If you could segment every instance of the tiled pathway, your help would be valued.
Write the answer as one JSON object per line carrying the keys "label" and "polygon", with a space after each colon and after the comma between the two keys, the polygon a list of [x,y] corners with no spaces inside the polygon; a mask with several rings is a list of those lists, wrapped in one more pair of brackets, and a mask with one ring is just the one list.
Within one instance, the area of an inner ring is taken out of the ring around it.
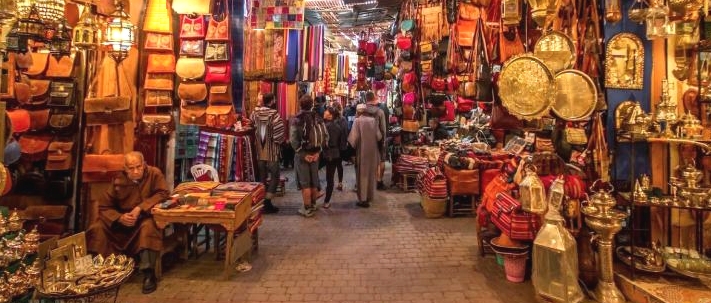
{"label": "tiled pathway", "polygon": [[473,217],[426,219],[419,205],[419,195],[412,193],[402,193],[394,189],[377,193],[377,201],[367,210],[355,207],[355,193],[350,190],[353,184],[352,166],[346,166],[346,191],[334,193],[333,205],[329,210],[320,209],[313,218],[303,218],[296,213],[301,199],[292,181],[288,183],[286,196],[276,199],[276,205],[282,208],[279,214],[267,216],[260,230],[259,251],[253,258],[251,271],[233,274],[227,282],[221,278],[222,262],[215,261],[214,254],[205,254],[196,260],[179,261],[167,268],[156,292],[149,295],[141,295],[141,278],[138,274],[122,287],[118,301],[130,303],[151,302],[190,303],[215,302],[435,302],[519,303],[534,302],[530,280],[520,284],[506,282],[502,268],[497,265],[493,257],[479,258]]}

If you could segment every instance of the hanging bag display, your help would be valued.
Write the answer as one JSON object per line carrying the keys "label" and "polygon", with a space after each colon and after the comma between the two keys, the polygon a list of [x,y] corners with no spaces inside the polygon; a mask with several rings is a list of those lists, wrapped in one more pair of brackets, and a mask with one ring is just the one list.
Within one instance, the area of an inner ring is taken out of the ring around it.
{"label": "hanging bag display", "polygon": [[484,28],[484,22],[480,19],[478,23],[476,42],[474,49],[476,62],[474,66],[475,70],[475,78],[476,92],[474,96],[474,100],[482,102],[489,102],[493,101],[492,92],[492,87],[491,70],[486,43]]}
{"label": "hanging bag display", "polygon": [[208,103],[211,105],[228,104],[232,104],[232,98],[231,89],[230,85],[213,85],[210,87],[209,94]]}
{"label": "hanging bag display", "polygon": [[169,107],[173,105],[172,95],[172,91],[156,90],[146,90],[145,107],[156,107],[165,106]]}
{"label": "hanging bag display", "polygon": [[172,54],[163,54],[153,53],[148,55],[146,72],[150,74],[151,73],[174,73],[176,67],[175,56]]}
{"label": "hanging bag display", "polygon": [[206,100],[208,93],[206,84],[202,82],[181,82],[178,87],[178,97],[184,101],[192,104],[201,102]]}
{"label": "hanging bag display", "polygon": [[205,82],[209,84],[218,83],[231,83],[231,65],[228,61],[224,63],[211,63],[207,64],[207,71],[205,77]]}
{"label": "hanging bag display", "polygon": [[173,52],[173,34],[154,33],[148,32],[150,33],[146,33],[146,38],[144,46],[144,50],[159,51],[168,51]]}
{"label": "hanging bag display", "polygon": [[49,101],[51,81],[49,80],[30,80],[31,98],[28,103],[32,105],[45,105]]}
{"label": "hanging bag display", "polygon": [[30,126],[29,131],[40,131],[44,130],[47,126],[49,121],[50,111],[49,107],[44,109],[28,110],[30,117]]}
{"label": "hanging bag display", "polygon": [[205,38],[206,41],[229,41],[229,12],[228,5],[226,0],[215,0],[214,6],[210,20],[208,24],[207,32]]}
{"label": "hanging bag display", "polygon": [[190,15],[181,15],[181,28],[179,36],[182,39],[204,39],[206,30],[205,27],[205,17],[202,15],[198,15],[194,16]]}
{"label": "hanging bag display", "polygon": [[125,160],[123,154],[111,154],[111,151],[106,150],[101,154],[85,154],[82,163],[82,183],[103,182],[109,182],[124,171]]}
{"label": "hanging bag display", "polygon": [[172,114],[168,113],[164,114],[147,114],[143,113],[139,126],[139,130],[141,134],[148,135],[167,135],[175,130],[175,122],[173,118]]}
{"label": "hanging bag display", "polygon": [[205,49],[205,53],[204,58],[205,62],[209,62],[228,61],[230,60],[230,44],[227,42],[207,42],[207,45]]}
{"label": "hanging bag display", "polygon": [[50,114],[49,121],[49,126],[53,133],[63,134],[66,133],[73,133],[76,128],[76,112],[69,110],[65,111],[53,109]]}
{"label": "hanging bag display", "polygon": [[149,90],[164,90],[171,91],[174,89],[173,74],[147,74],[144,83],[144,89]]}
{"label": "hanging bag display", "polygon": [[175,68],[175,72],[181,79],[186,80],[195,80],[201,78],[205,75],[205,71],[206,67],[203,58],[192,58],[182,57],[178,59]]}
{"label": "hanging bag display", "polygon": [[52,136],[46,135],[40,135],[36,136],[32,135],[22,135],[18,141],[21,147],[22,158],[26,161],[31,162],[42,161],[46,159],[47,155],[47,149],[52,139]]}
{"label": "hanging bag display", "polygon": [[219,128],[223,129],[226,128],[231,128],[236,122],[236,116],[232,105],[212,105],[207,107],[206,112],[206,125],[210,127]]}
{"label": "hanging bag display", "polygon": [[71,170],[73,160],[72,153],[74,142],[64,142],[54,141],[49,144],[48,149],[48,155],[45,170],[49,171],[66,170]]}
{"label": "hanging bag display", "polygon": [[53,56],[49,56],[48,61],[48,66],[46,71],[45,76],[49,78],[73,78],[74,62],[75,56],[63,56],[59,59]]}
{"label": "hanging bag display", "polygon": [[74,82],[58,82],[56,81],[51,83],[50,97],[48,105],[51,107],[75,107],[74,92]]}
{"label": "hanging bag display", "polygon": [[203,105],[196,105],[182,104],[180,111],[180,124],[187,125],[206,125],[206,107]]}
{"label": "hanging bag display", "polygon": [[203,57],[204,55],[204,40],[180,40],[180,50],[179,52],[180,56]]}
{"label": "hanging bag display", "polygon": [[101,74],[97,75],[91,83],[88,89],[88,95],[84,102],[84,111],[86,115],[86,125],[122,124],[132,120],[131,101],[131,96],[121,96],[121,86],[118,80],[118,69],[129,84],[129,81],[123,68],[116,65],[116,72],[117,96],[110,96],[96,97],[95,87],[98,83]]}
{"label": "hanging bag display", "polygon": [[49,57],[49,53],[41,53],[35,52],[29,53],[28,51],[27,55],[31,55],[30,59],[31,65],[24,73],[30,77],[34,77],[43,75],[46,69],[47,69]]}

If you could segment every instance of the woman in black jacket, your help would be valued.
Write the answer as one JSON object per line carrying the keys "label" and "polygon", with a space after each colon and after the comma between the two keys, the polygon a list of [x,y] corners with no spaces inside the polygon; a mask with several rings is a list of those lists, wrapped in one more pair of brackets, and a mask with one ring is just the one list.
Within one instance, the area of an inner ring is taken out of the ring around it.
{"label": "woman in black jacket", "polygon": [[339,190],[343,189],[342,188],[343,170],[342,166],[341,151],[345,150],[347,142],[347,125],[345,125],[344,120],[340,118],[339,112],[334,107],[328,107],[324,113],[324,118],[329,135],[329,142],[328,147],[323,151],[322,156],[326,162],[326,182],[327,180],[326,194],[323,207],[325,208],[329,208],[333,190],[334,188],[334,176],[337,169],[339,172]]}

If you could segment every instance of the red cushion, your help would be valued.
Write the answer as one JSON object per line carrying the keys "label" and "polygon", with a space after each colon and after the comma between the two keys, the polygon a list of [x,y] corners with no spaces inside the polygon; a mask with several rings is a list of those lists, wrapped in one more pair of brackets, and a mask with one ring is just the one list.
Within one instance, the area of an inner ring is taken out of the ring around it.
{"label": "red cushion", "polygon": [[214,181],[213,180],[208,172],[203,174],[195,178],[195,181],[202,182]]}

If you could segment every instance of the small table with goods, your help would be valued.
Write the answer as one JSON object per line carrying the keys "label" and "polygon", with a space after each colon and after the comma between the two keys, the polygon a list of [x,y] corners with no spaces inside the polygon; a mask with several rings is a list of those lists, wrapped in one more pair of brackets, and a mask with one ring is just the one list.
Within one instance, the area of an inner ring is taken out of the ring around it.
{"label": "small table with goods", "polygon": [[238,182],[223,184],[218,183],[211,185],[204,182],[191,182],[181,184],[175,190],[176,194],[172,199],[158,205],[152,209],[152,214],[158,228],[165,229],[167,225],[172,223],[185,224],[205,224],[221,226],[227,233],[226,240],[224,268],[223,273],[225,279],[229,278],[230,268],[239,258],[252,251],[252,240],[249,227],[238,236],[234,237],[250,219],[252,213],[255,191],[261,187],[251,186],[255,183],[242,183]]}

